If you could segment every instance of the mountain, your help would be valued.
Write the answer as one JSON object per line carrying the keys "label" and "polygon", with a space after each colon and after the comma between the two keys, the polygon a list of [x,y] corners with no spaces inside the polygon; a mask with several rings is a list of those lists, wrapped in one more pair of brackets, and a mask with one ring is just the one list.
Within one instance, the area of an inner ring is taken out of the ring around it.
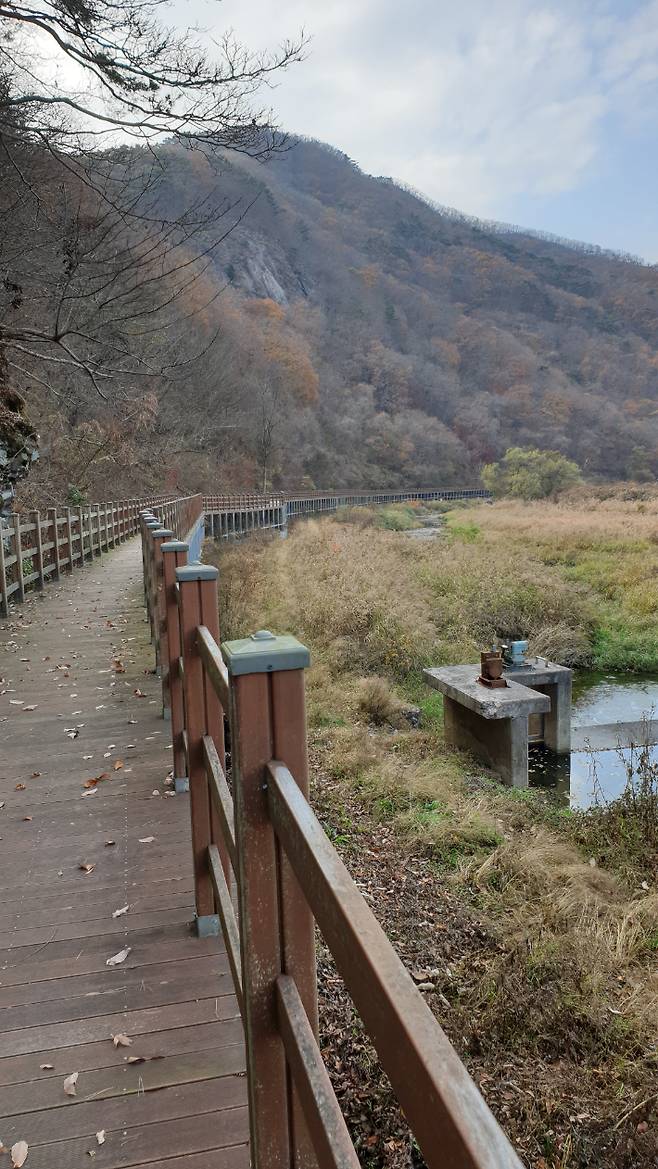
{"label": "mountain", "polygon": [[[159,199],[169,212],[224,199],[231,232],[213,252],[209,268],[176,305],[204,352],[165,392],[151,386],[156,403],[141,424],[148,432],[148,460],[134,442],[127,457],[115,454],[118,479],[143,483],[146,465],[153,482],[165,480],[161,464],[178,462],[178,486],[226,485],[336,488],[476,480],[479,467],[514,445],[532,445],[564,451],[594,478],[652,478],[658,471],[658,268],[601,249],[468,218],[436,206],[387,179],[367,176],[344,153],[314,141],[295,139],[266,164],[238,154],[209,158],[201,151],[172,146],[161,148]],[[194,246],[210,243],[213,225],[206,226]]]}

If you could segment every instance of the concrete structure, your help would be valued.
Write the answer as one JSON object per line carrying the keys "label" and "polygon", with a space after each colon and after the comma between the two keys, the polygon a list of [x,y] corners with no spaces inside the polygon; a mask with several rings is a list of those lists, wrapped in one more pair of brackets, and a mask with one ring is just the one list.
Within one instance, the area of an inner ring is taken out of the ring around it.
{"label": "concrete structure", "polygon": [[550,700],[550,710],[543,715],[530,717],[530,739],[537,741],[543,741],[547,747],[559,754],[567,754],[571,748],[571,729],[572,671],[568,668],[540,659],[528,660],[520,667],[509,668],[504,671],[504,677],[548,696]]}
{"label": "concrete structure", "polygon": [[528,787],[528,747],[530,718],[541,719],[538,735],[553,749],[561,753],[570,750],[571,670],[550,663],[526,665],[505,671],[504,676],[509,683],[506,688],[490,689],[477,681],[480,670],[478,665],[442,667],[424,670],[424,678],[428,684],[444,695],[444,730],[447,743],[470,751],[500,775],[503,780],[517,787]]}

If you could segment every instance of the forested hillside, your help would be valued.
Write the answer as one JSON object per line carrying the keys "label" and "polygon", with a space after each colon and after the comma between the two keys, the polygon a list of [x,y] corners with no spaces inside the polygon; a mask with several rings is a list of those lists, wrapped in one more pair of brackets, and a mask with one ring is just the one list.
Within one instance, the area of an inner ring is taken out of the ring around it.
{"label": "forested hillside", "polygon": [[150,214],[193,223],[175,239],[175,275],[168,274],[166,257],[141,257],[139,263],[156,266],[172,293],[151,306],[148,279],[133,290],[133,301],[147,296],[142,317],[128,329],[138,359],[95,388],[84,371],[50,368],[47,387],[28,361],[10,379],[27,398],[27,413],[40,433],[43,455],[23,491],[33,495],[68,482],[94,494],[142,489],[149,482],[181,487],[334,486],[476,481],[479,467],[516,443],[559,449],[576,460],[590,477],[650,478],[658,471],[658,269],[595,249],[475,222],[434,207],[390,181],[366,176],[344,154],[315,142],[294,140],[265,164],[243,154],[186,149],[180,142],[159,148],[149,187]]}

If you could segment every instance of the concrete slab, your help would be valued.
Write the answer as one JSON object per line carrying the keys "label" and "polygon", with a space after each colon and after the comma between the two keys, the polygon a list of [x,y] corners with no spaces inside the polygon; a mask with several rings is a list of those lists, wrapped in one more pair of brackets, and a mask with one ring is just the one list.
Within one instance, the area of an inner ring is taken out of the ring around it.
{"label": "concrete slab", "polygon": [[550,697],[508,678],[508,687],[498,689],[490,689],[477,681],[480,670],[479,664],[430,668],[423,671],[423,676],[428,685],[438,690],[456,703],[473,711],[486,720],[504,720],[527,716],[533,713],[548,713],[551,708]]}

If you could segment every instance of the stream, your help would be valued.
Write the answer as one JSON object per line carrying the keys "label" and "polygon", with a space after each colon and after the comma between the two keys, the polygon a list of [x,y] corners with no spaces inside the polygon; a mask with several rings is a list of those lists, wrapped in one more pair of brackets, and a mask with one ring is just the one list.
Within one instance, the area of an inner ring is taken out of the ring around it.
{"label": "stream", "polygon": [[[596,791],[606,800],[616,799],[622,792],[627,779],[626,767],[633,755],[631,744],[658,743],[658,680],[652,677],[576,672],[574,676],[572,715],[572,750],[570,755],[558,756],[540,744],[531,744],[529,754],[530,785],[551,788],[564,796],[574,808],[584,809],[595,803]],[[658,762],[658,746],[652,746],[652,758]]]}

